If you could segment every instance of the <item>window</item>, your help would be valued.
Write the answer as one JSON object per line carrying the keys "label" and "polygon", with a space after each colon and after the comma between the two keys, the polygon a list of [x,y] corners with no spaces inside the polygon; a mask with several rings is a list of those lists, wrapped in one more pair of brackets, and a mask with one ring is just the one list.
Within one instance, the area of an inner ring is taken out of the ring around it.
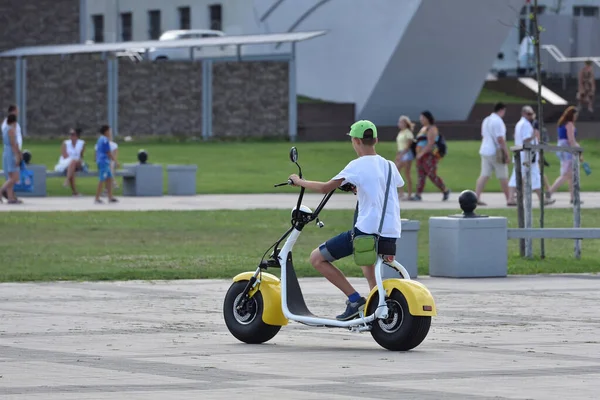
{"label": "window", "polygon": [[93,41],[96,43],[100,43],[104,42],[104,16],[102,15],[94,15],[92,16],[93,32]]}
{"label": "window", "polygon": [[122,13],[121,16],[121,31],[122,41],[131,41],[132,39],[132,13],[128,12],[130,13]]}
{"label": "window", "polygon": [[599,9],[598,7],[590,6],[574,6],[573,9],[573,15],[577,17],[596,17],[596,19],[599,15]]}
{"label": "window", "polygon": [[179,15],[179,23],[180,29],[184,30],[191,29],[191,20],[190,7],[180,7],[179,9],[178,7]]}
{"label": "window", "polygon": [[149,38],[152,40],[156,40],[160,37],[161,33],[161,15],[160,10],[151,10],[148,12],[149,20]]}
{"label": "window", "polygon": [[210,29],[215,30],[222,30],[222,6],[219,4],[209,5],[210,22],[209,20],[210,25]]}

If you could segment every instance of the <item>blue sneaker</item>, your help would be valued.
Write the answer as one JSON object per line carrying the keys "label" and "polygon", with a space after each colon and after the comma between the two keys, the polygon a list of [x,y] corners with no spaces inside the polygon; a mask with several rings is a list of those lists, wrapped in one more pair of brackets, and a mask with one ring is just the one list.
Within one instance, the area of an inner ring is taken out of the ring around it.
{"label": "blue sneaker", "polygon": [[335,319],[343,321],[352,319],[358,317],[360,309],[364,308],[366,302],[366,298],[362,297],[356,302],[351,302],[348,300],[346,300],[347,307],[344,313],[335,317],[337,318]]}

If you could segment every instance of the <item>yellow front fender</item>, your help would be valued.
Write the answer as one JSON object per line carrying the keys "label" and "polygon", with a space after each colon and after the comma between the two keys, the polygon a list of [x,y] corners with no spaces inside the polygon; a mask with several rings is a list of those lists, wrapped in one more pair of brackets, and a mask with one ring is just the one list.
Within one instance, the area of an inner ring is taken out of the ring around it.
{"label": "yellow front fender", "polygon": [[[436,316],[437,314],[435,303],[431,294],[425,286],[419,282],[413,280],[395,279],[388,279],[382,282],[387,296],[390,296],[392,290],[396,289],[402,293],[408,304],[410,314],[414,316]],[[366,311],[377,290],[377,286],[370,293],[365,306]]]}
{"label": "yellow front fender", "polygon": [[[263,303],[262,319],[264,323],[276,326],[284,326],[288,324],[288,319],[283,315],[281,301],[281,293],[280,280],[275,276],[268,273],[262,272],[260,285],[252,289],[249,293],[251,297],[256,293],[257,289],[261,292]],[[246,272],[236,275],[233,279],[234,282],[249,281],[254,274],[254,272]]]}

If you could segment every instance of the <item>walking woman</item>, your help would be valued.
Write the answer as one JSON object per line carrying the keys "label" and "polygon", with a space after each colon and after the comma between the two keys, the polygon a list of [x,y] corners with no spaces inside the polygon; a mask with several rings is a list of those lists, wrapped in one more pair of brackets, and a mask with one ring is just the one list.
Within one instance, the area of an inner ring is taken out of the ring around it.
{"label": "walking woman", "polygon": [[420,120],[422,127],[416,138],[416,160],[418,176],[417,190],[417,194],[411,198],[415,201],[421,201],[426,179],[428,178],[443,192],[443,201],[447,201],[451,192],[445,185],[443,181],[437,174],[437,165],[440,158],[436,144],[439,138],[438,130],[435,124],[435,120],[430,111],[423,111],[420,116]]}
{"label": "walking woman", "polygon": [[[577,118],[577,110],[575,106],[570,106],[563,113],[558,122],[558,146],[565,147],[580,147],[576,139],[576,135],[577,131],[575,126],[575,122]],[[557,155],[560,160],[561,167],[560,170],[560,175],[551,187],[547,195],[549,199],[565,182],[568,182],[570,194],[570,202],[573,203],[573,153],[567,152],[557,152]],[[583,162],[583,155],[580,153],[580,161]]]}
{"label": "walking woman", "polygon": [[586,60],[584,67],[580,71],[578,77],[578,94],[577,92],[578,108],[580,112],[583,105],[587,105],[587,108],[590,113],[593,113],[593,107],[595,96],[596,84],[595,79],[594,72],[591,60]]}
{"label": "walking woman", "polygon": [[[412,152],[412,145],[414,137],[413,131],[414,129],[414,125],[408,117],[403,115],[399,118],[398,125],[400,130],[396,138],[397,146],[397,153],[395,163],[401,175],[405,180],[408,193],[408,198],[412,198],[412,187],[411,168],[414,155]],[[407,198],[404,195],[404,187],[399,188],[400,199],[403,200]]]}
{"label": "walking woman", "polygon": [[17,137],[17,118],[15,114],[10,114],[7,119],[6,123],[3,127],[2,131],[3,149],[2,163],[4,172],[7,180],[0,188],[0,192],[6,195],[9,204],[19,204],[23,202],[17,199],[14,192],[13,187],[19,180],[19,175],[21,159]]}

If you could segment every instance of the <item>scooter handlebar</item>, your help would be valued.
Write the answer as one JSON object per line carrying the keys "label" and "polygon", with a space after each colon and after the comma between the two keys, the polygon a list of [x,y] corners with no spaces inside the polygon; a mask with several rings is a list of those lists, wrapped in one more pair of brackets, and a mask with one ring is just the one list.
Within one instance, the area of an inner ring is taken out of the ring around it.
{"label": "scooter handlebar", "polygon": [[293,183],[291,179],[288,179],[287,182],[278,184],[275,184],[274,187],[286,186],[287,185],[292,185]]}

